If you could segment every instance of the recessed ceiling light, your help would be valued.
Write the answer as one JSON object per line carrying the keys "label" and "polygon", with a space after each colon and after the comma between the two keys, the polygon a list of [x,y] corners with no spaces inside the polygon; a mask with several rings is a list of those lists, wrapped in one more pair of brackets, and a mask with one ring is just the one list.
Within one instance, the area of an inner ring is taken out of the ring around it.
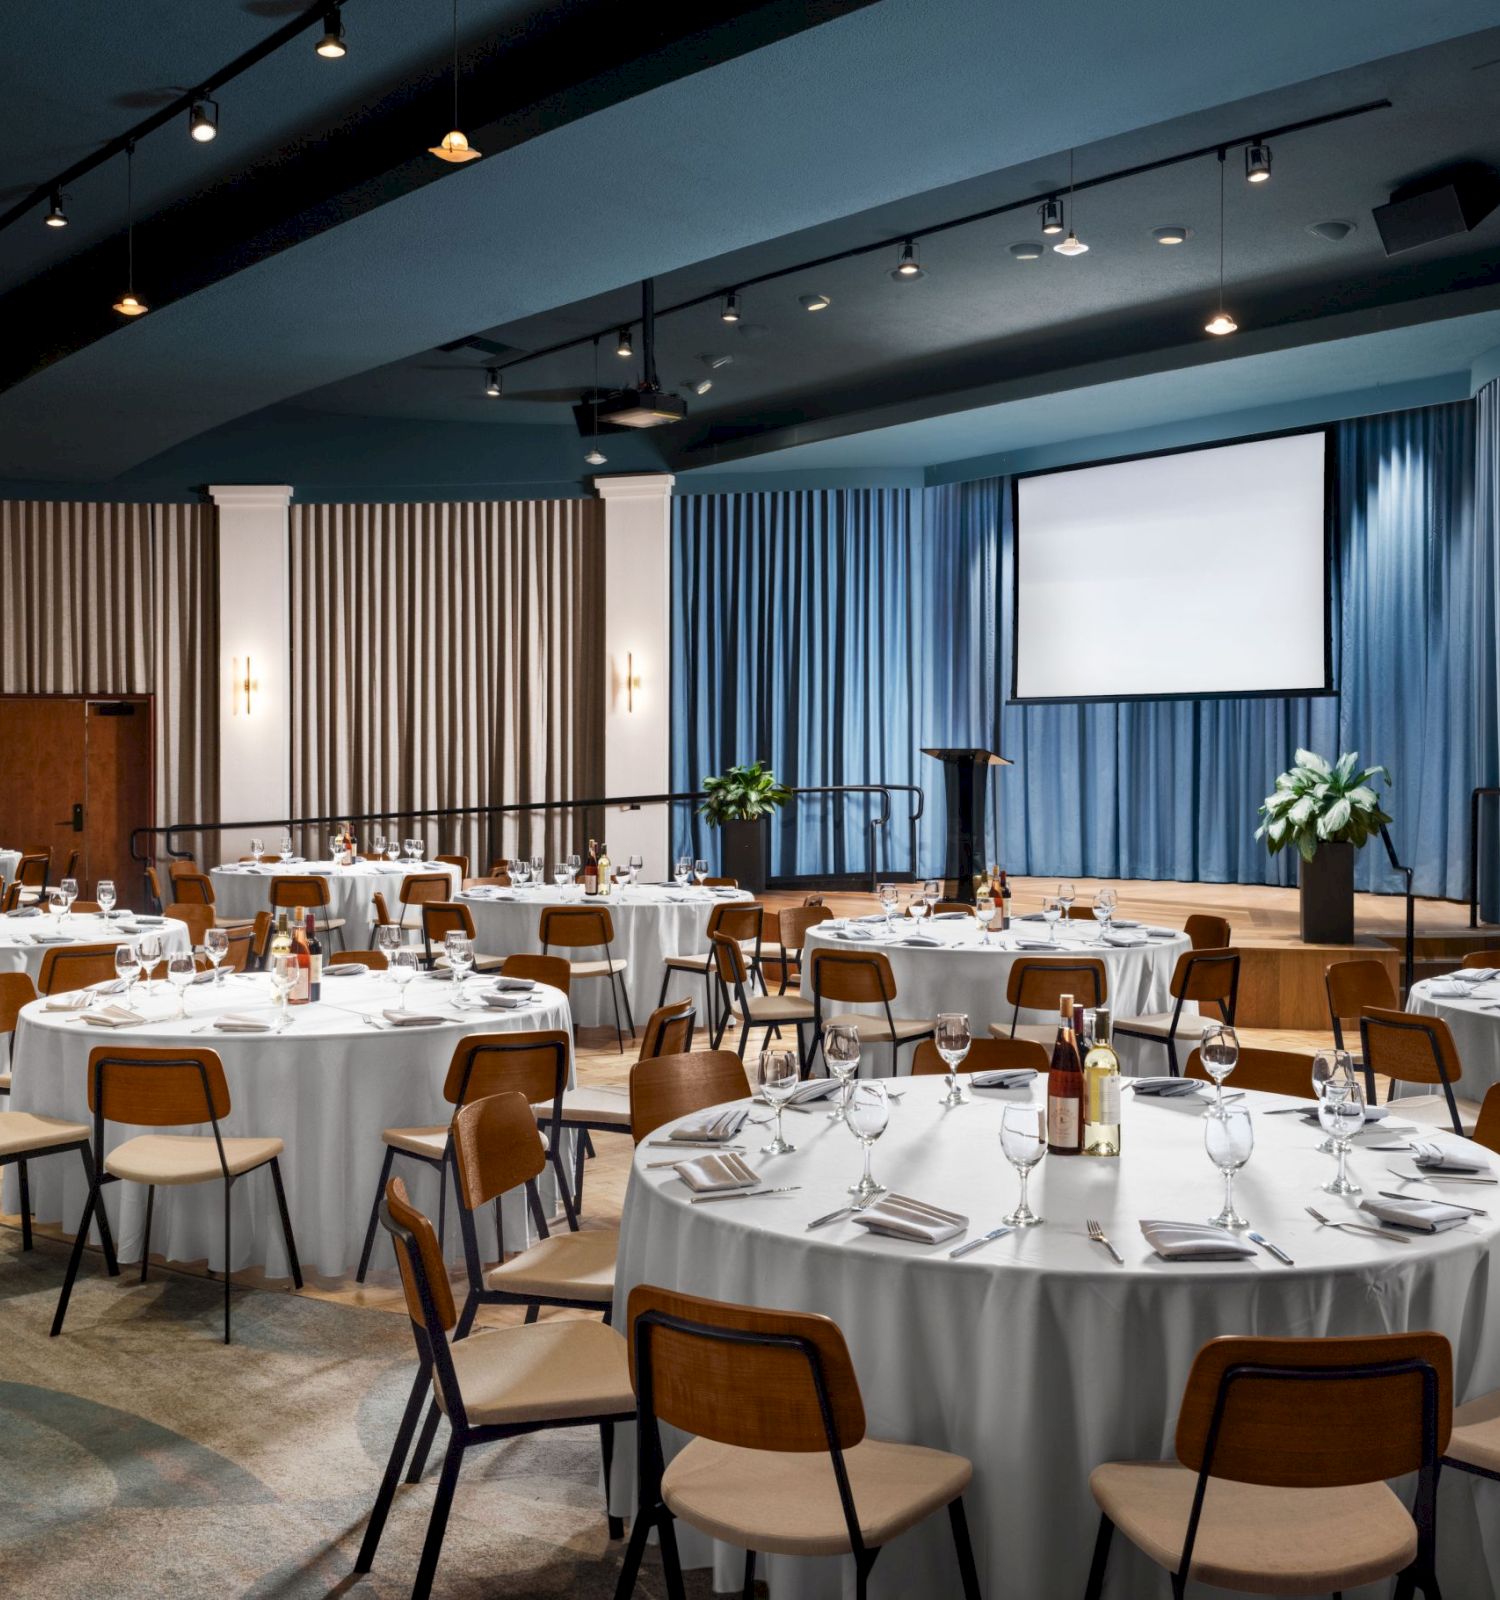
{"label": "recessed ceiling light", "polygon": [[1033,261],[1043,257],[1045,250],[1045,246],[1039,242],[1031,241],[1024,241],[1009,245],[1009,253],[1016,259],[1022,261]]}
{"label": "recessed ceiling light", "polygon": [[1265,183],[1271,179],[1271,152],[1269,144],[1257,139],[1245,148],[1245,168],[1247,181],[1253,184]]}
{"label": "recessed ceiling light", "polygon": [[924,276],[924,272],[918,261],[914,239],[909,238],[904,241],[897,266],[891,271],[891,276],[896,282],[913,281]]}
{"label": "recessed ceiling light", "polygon": [[1185,242],[1191,236],[1191,230],[1183,225],[1167,225],[1152,229],[1152,236],[1156,242],[1162,245],[1178,245]]}
{"label": "recessed ceiling light", "polygon": [[315,47],[315,53],[326,59],[341,59],[348,53],[344,37],[341,15],[337,8],[326,11],[322,25],[325,31]]}
{"label": "recessed ceiling light", "polygon": [[713,385],[711,378],[704,377],[700,379],[686,378],[682,380],[681,386],[700,396],[707,394],[712,389]]}
{"label": "recessed ceiling light", "polygon": [[210,98],[194,102],[190,112],[190,136],[196,141],[202,143],[211,142],[216,137],[218,129],[218,104]]}
{"label": "recessed ceiling light", "polygon": [[1356,223],[1346,219],[1332,219],[1310,225],[1307,231],[1329,243],[1340,243],[1358,229]]}
{"label": "recessed ceiling light", "polygon": [[716,371],[733,364],[734,358],[732,354],[704,354],[700,358],[706,367],[712,371]]}
{"label": "recessed ceiling light", "polygon": [[828,295],[820,293],[808,293],[799,296],[799,305],[808,312],[818,312],[828,308],[831,304],[831,299]]}

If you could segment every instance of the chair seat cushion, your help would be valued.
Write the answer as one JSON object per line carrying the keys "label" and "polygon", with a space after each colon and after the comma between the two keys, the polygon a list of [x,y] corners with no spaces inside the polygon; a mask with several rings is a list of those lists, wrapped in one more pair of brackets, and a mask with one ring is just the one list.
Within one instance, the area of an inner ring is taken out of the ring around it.
{"label": "chair seat cushion", "polygon": [[[1452,1117],[1445,1097],[1441,1092],[1408,1094],[1399,1093],[1402,1085],[1396,1084],[1396,1098],[1391,1104],[1391,1114],[1417,1123],[1424,1127],[1452,1131]],[[1480,1111],[1480,1103],[1455,1095],[1455,1101],[1464,1136],[1472,1137]]]}
{"label": "chair seat cushion", "polygon": [[[814,1004],[795,994],[775,995],[762,995],[750,993],[747,988],[747,997],[750,1021],[754,1024],[777,1021],[798,1022],[812,1022],[816,1014]],[[861,1038],[867,1037],[861,1026]]]}
{"label": "chair seat cushion", "polygon": [[89,1126],[47,1116],[21,1111],[0,1111],[0,1159],[10,1159],[34,1150],[45,1149],[73,1142],[88,1142],[91,1132]]}
{"label": "chair seat cushion", "polygon": [[824,1017],[824,1028],[836,1025],[852,1025],[858,1027],[860,1042],[867,1043],[907,1042],[930,1035],[934,1029],[934,1022],[930,1019],[894,1018],[894,1034],[883,1016],[850,1013]]}
{"label": "chair seat cushion", "polygon": [[586,1229],[574,1232],[560,1232],[539,1241],[519,1255],[484,1272],[484,1287],[513,1294],[581,1300],[608,1305],[613,1299],[619,1236],[618,1229]]}
{"label": "chair seat cushion", "polygon": [[623,958],[613,958],[608,960],[569,961],[571,976],[575,979],[605,978],[627,971],[628,961]]}
{"label": "chair seat cushion", "polygon": [[12,1075],[8,1072],[0,1073],[0,1093],[9,1094],[12,1086]]}
{"label": "chair seat cushion", "polygon": [[[563,1120],[565,1124],[571,1121],[598,1123],[627,1130],[631,1125],[628,1088],[597,1085],[566,1089],[563,1099]],[[551,1118],[552,1102],[548,1101],[534,1106],[539,1124],[546,1124]]]}
{"label": "chair seat cushion", "polygon": [[691,973],[702,976],[708,974],[711,957],[708,953],[698,955],[679,955],[666,957],[663,962],[664,968],[671,971]]}
{"label": "chair seat cushion", "polygon": [[1454,1412],[1451,1441],[1446,1453],[1448,1458],[1493,1472],[1500,1472],[1500,1391],[1495,1391],[1456,1408]]}
{"label": "chair seat cushion", "polygon": [[[1397,1573],[1417,1555],[1416,1528],[1402,1503],[1384,1483],[1332,1488],[1278,1488],[1212,1479],[1207,1489],[1190,1576],[1217,1587],[1267,1594],[1321,1594],[1354,1588]],[[1106,1463],[1092,1472],[1089,1485],[1099,1506],[1121,1532],[1162,1567],[1174,1571],[1180,1561],[1197,1475],[1174,1462]]]}
{"label": "chair seat cushion", "polygon": [[990,1024],[989,1031],[991,1037],[1024,1039],[1041,1044],[1050,1051],[1056,1040],[1057,1028],[1054,1024],[1018,1023],[1012,1036],[1010,1025],[1004,1021]]}
{"label": "chair seat cushion", "polygon": [[[845,1554],[851,1547],[830,1457],[825,1453],[797,1453],[751,1450],[694,1438],[668,1465],[662,1483],[664,1501],[676,1515],[715,1538],[760,1552],[803,1556]],[[962,1494],[973,1474],[968,1459],[925,1447],[865,1439],[844,1454],[862,1537],[868,1547],[879,1547]]]}
{"label": "chair seat cushion", "polygon": [[382,1133],[383,1143],[404,1152],[437,1161],[442,1159],[447,1144],[450,1128],[447,1124],[441,1126],[398,1128],[385,1129]]}
{"label": "chair seat cushion", "polygon": [[[633,1414],[635,1407],[624,1340],[618,1332],[598,1321],[581,1319],[540,1323],[485,1332],[454,1342],[449,1348],[470,1423],[485,1425],[554,1421],[585,1417]],[[434,1393],[440,1409],[446,1410],[442,1391],[434,1376]]]}
{"label": "chair seat cushion", "polygon": [[[1121,1018],[1114,1025],[1114,1032],[1165,1041],[1171,1032],[1172,1012]],[[1197,1045],[1204,1029],[1222,1020],[1215,1016],[1197,1014],[1180,1016],[1175,1035],[1177,1041],[1191,1048]]]}
{"label": "chair seat cushion", "polygon": [[[192,1184],[223,1177],[216,1140],[211,1136],[146,1134],[127,1141],[105,1156],[104,1169],[117,1178],[156,1185]],[[223,1157],[231,1176],[249,1172],[283,1153],[283,1140],[272,1137],[223,1137]]]}

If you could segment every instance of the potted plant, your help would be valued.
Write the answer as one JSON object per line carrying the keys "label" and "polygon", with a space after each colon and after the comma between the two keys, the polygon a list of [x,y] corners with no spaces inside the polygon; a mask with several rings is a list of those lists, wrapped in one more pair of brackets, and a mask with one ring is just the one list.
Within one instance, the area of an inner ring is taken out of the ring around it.
{"label": "potted plant", "polygon": [[725,773],[704,779],[703,788],[706,797],[698,809],[708,822],[721,830],[721,872],[736,879],[741,886],[757,893],[765,889],[768,872],[768,824],[771,814],[791,798],[792,791],[780,783],[761,761],[731,767]]}
{"label": "potted plant", "polygon": [[1354,938],[1353,878],[1354,852],[1392,818],[1382,810],[1373,782],[1391,782],[1384,767],[1360,768],[1358,753],[1344,753],[1334,765],[1312,752],[1298,749],[1291,769],[1277,777],[1275,791],[1258,810],[1264,819],[1254,836],[1265,841],[1271,856],[1294,844],[1299,852],[1300,923],[1302,941],[1317,944],[1349,944]]}

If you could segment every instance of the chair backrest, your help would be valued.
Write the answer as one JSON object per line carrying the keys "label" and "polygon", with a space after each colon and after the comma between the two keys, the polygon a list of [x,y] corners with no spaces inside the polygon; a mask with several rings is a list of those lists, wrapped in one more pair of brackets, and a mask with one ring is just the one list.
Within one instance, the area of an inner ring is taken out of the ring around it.
{"label": "chair backrest", "polygon": [[102,910],[98,900],[75,899],[71,907],[71,912],[76,915],[97,914]]}
{"label": "chair backrest", "polygon": [[228,948],[223,964],[228,971],[243,972],[249,969],[252,960],[255,930],[252,925],[246,924],[226,929]]}
{"label": "chair backrest", "polygon": [[[1234,1089],[1262,1091],[1312,1100],[1315,1096],[1311,1082],[1313,1057],[1309,1054],[1241,1045],[1233,1072],[1232,1083]],[[1205,1081],[1212,1081],[1202,1063],[1200,1051],[1195,1048],[1187,1058],[1185,1076]]]}
{"label": "chair backrest", "polygon": [[452,892],[451,877],[446,873],[423,873],[413,872],[406,875],[401,881],[398,892],[398,898],[404,907],[415,904],[419,905],[425,902],[448,900]]}
{"label": "chair backrest", "polygon": [[206,874],[190,870],[171,873],[175,900],[179,903],[196,903],[211,906],[215,905],[215,892],[210,877]]}
{"label": "chair backrest", "polygon": [[114,956],[116,946],[113,942],[52,947],[47,949],[43,956],[37,980],[39,993],[50,995],[71,991],[113,979],[116,975]]}
{"label": "chair backrest", "polygon": [[685,1053],[691,1051],[696,1022],[695,1004],[690,996],[662,1006],[652,1012],[645,1026],[638,1054],[638,1061],[649,1060],[662,1055]]}
{"label": "chair backrest", "polygon": [[1452,1360],[1448,1339],[1431,1331],[1342,1338],[1220,1337],[1199,1349],[1187,1381],[1176,1429],[1176,1453],[1185,1466],[1202,1470],[1213,1437],[1208,1469],[1214,1477],[1271,1486],[1307,1488],[1355,1485],[1397,1478],[1429,1464],[1446,1449],[1451,1430]]}
{"label": "chair backrest", "polygon": [[737,879],[731,877],[717,876],[709,876],[702,879],[702,885],[709,888],[720,887],[738,889],[739,883]]}
{"label": "chair backrest", "polygon": [[942,914],[959,913],[972,916],[976,914],[975,907],[963,901],[951,900],[940,900],[933,905],[933,915]]}
{"label": "chair backrest", "polygon": [[[957,1071],[968,1073],[977,1071],[1031,1069],[1045,1073],[1050,1068],[1050,1057],[1045,1047],[1037,1041],[1023,1038],[986,1038],[976,1037],[971,1039],[969,1050]],[[918,1043],[910,1068],[912,1076],[945,1074],[950,1070],[939,1053],[934,1040],[928,1039]]]}
{"label": "chair backrest", "polygon": [[1179,955],[1169,987],[1174,1000],[1217,1003],[1226,1016],[1232,1018],[1237,991],[1240,961],[1239,953],[1231,950],[1215,949],[1200,951],[1190,950]]}
{"label": "chair backrest", "polygon": [[1462,1076],[1461,1062],[1448,1025],[1443,1019],[1390,1009],[1368,1009],[1360,1016],[1360,1032],[1364,1065],[1367,1070],[1401,1081],[1431,1084],[1454,1083]]}
{"label": "chair backrest", "polygon": [[194,858],[190,857],[179,857],[168,861],[168,875],[174,882],[180,878],[187,875],[202,876],[201,870]]}
{"label": "chair backrest", "polygon": [[434,862],[453,866],[458,869],[461,885],[463,880],[467,878],[469,873],[469,856],[460,854],[438,854],[432,858]]}
{"label": "chair backrest", "polygon": [[388,966],[387,954],[383,949],[345,949],[338,952],[337,963],[361,963],[373,970],[386,970]]}
{"label": "chair backrest", "polygon": [[411,1204],[403,1181],[399,1176],[388,1179],[382,1211],[382,1221],[392,1234],[409,1317],[417,1329],[430,1338],[436,1333],[437,1341],[447,1346],[440,1336],[456,1326],[457,1313],[439,1242],[430,1220]]}
{"label": "chair backrest", "polygon": [[461,933],[472,941],[475,936],[474,922],[468,907],[462,903],[449,901],[423,901],[420,906],[424,938],[429,945],[441,945],[449,933]]}
{"label": "chair backrest", "polygon": [[75,877],[81,852],[76,848],[69,851],[63,870],[59,875],[59,879]]}
{"label": "chair backrest", "polygon": [[472,888],[483,887],[509,887],[513,884],[509,875],[503,873],[472,878],[468,880],[468,887]]}
{"label": "chair backrest", "polygon": [[501,969],[502,976],[525,978],[557,988],[566,996],[569,992],[572,968],[566,958],[532,953],[516,953],[504,958]]}
{"label": "chair backrest", "polygon": [[731,1101],[750,1098],[750,1087],[742,1061],[731,1051],[709,1050],[663,1055],[635,1063],[630,1072],[630,1107],[632,1135],[637,1144],[665,1124],[692,1113]]}
{"label": "chair backrest", "polygon": [[711,949],[718,978],[728,989],[737,990],[743,986],[749,971],[742,951],[736,940],[722,933],[710,934]]}
{"label": "chair backrest", "polygon": [[505,1092],[472,1101],[459,1110],[453,1122],[453,1149],[458,1193],[470,1211],[536,1177],[546,1165],[546,1152],[531,1104],[521,1092]]}
{"label": "chair backrest", "polygon": [[1490,948],[1466,953],[1462,958],[1461,967],[1465,969],[1482,968],[1486,969],[1500,967],[1500,949]]}
{"label": "chair backrest", "polygon": [[509,883],[509,870],[511,863],[511,858],[499,858],[492,861],[488,870],[488,877],[492,879],[501,878]]}
{"label": "chair backrest", "polygon": [[761,935],[763,915],[763,908],[757,903],[722,903],[713,907],[709,916],[706,930],[710,936],[717,933],[722,933],[735,940],[742,941],[758,940]]}
{"label": "chair backrest", "polygon": [[212,905],[201,903],[189,903],[173,902],[164,908],[164,916],[187,925],[189,932],[189,943],[195,947],[201,947],[206,931],[215,925],[215,911]]}
{"label": "chair backrest", "polygon": [[[158,910],[175,898],[165,888],[161,875],[153,864],[148,864],[145,870],[151,899]],[[18,881],[21,881],[18,871]]]}
{"label": "chair backrest", "polygon": [[1095,921],[1091,904],[1071,903],[1067,908],[1067,920]]}
{"label": "chair backrest", "polygon": [[5,886],[3,895],[0,895],[0,913],[16,909],[21,905],[21,894],[22,886],[18,879],[14,879]]}
{"label": "chair backrest", "polygon": [[193,1047],[122,1047],[104,1044],[91,1050],[88,1063],[88,1107],[99,1120],[140,1126],[163,1127],[216,1122],[230,1113],[230,1097],[220,1057],[212,1049]]}
{"label": "chair backrest", "polygon": [[381,926],[389,925],[392,921],[385,896],[382,891],[373,891],[371,898],[372,912],[375,924]]}
{"label": "chair backrest", "polygon": [[1189,938],[1193,950],[1223,949],[1230,945],[1231,928],[1227,919],[1216,915],[1197,913],[1187,917],[1183,928]]}
{"label": "chair backrest", "polygon": [[820,923],[833,918],[833,911],[821,902],[817,904],[783,909],[777,915],[779,942],[783,950],[800,952],[804,946],[808,929]]}
{"label": "chair backrest", "polygon": [[1056,1012],[1063,995],[1072,995],[1077,1005],[1097,1007],[1108,1003],[1108,975],[1104,960],[1093,957],[1020,957],[1011,966],[1007,982],[1007,1000],[1015,1008]]}
{"label": "chair backrest", "polygon": [[897,987],[889,959],[883,951],[837,950],[818,948],[812,952],[811,965],[813,991],[816,1003],[828,1000],[843,1003],[887,1003],[897,997]]}
{"label": "chair backrest", "polygon": [[613,942],[614,929],[608,908],[600,906],[547,906],[542,909],[539,928],[540,939],[544,947],[579,948],[603,947]]}
{"label": "chair backrest", "polygon": [[1330,963],[1325,969],[1325,985],[1328,997],[1331,1026],[1339,1047],[1343,1048],[1343,1021],[1357,1020],[1366,1009],[1398,1010],[1399,1000],[1389,970],[1383,962],[1367,958]]}
{"label": "chair backrest", "polygon": [[568,1079],[570,1036],[564,1031],[538,1030],[467,1035],[455,1047],[442,1093],[448,1102],[458,1107],[494,1094],[518,1092],[532,1104],[561,1099]]}
{"label": "chair backrest", "polygon": [[1473,1141],[1500,1154],[1500,1082],[1493,1085],[1486,1091],[1472,1137]]}
{"label": "chair backrest", "polygon": [[[14,881],[28,888],[38,888],[46,885],[50,867],[50,854],[47,852],[23,853],[17,866]],[[154,874],[155,868],[148,868],[148,873]]]}
{"label": "chair backrest", "polygon": [[[831,1319],[819,1315],[726,1304],[641,1283],[630,1292],[627,1314],[632,1378],[643,1414],[695,1436],[746,1449],[806,1453],[852,1448],[864,1437],[866,1422],[857,1377],[841,1330]],[[824,1396],[832,1432],[824,1419]]]}
{"label": "chair backrest", "polygon": [[256,913],[253,922],[251,934],[251,958],[256,968],[263,967],[266,960],[273,928],[273,920],[270,911],[264,909]]}
{"label": "chair backrest", "polygon": [[37,998],[38,992],[29,974],[23,971],[0,973],[0,1033],[13,1033],[19,1012],[24,1006]]}
{"label": "chair backrest", "polygon": [[274,908],[324,908],[330,903],[329,879],[318,874],[275,875],[268,880],[269,903]]}

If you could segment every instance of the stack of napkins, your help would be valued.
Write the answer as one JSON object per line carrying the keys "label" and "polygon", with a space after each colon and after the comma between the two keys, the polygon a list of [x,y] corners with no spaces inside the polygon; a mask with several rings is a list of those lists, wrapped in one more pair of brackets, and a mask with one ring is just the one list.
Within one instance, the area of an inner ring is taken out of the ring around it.
{"label": "stack of napkins", "polygon": [[74,942],[71,936],[58,933],[39,933],[30,936],[30,942],[34,945],[41,945],[46,946],[50,945],[67,944]]}
{"label": "stack of napkins", "polygon": [[1418,1232],[1436,1233],[1459,1226],[1468,1220],[1471,1213],[1464,1208],[1415,1198],[1395,1200],[1383,1198],[1362,1200],[1360,1209],[1384,1224]]}
{"label": "stack of napkins", "polygon": [[226,1013],[215,1019],[213,1026],[216,1031],[229,1032],[263,1032],[272,1031],[273,1025],[268,1021],[241,1013]]}
{"label": "stack of napkins", "polygon": [[1016,936],[1014,941],[1016,948],[1025,951],[1056,951],[1062,947],[1057,943],[1046,939],[1039,939],[1025,935]]}
{"label": "stack of napkins", "polygon": [[915,932],[905,936],[897,942],[904,946],[938,946],[943,942],[930,934]]}
{"label": "stack of napkins", "polygon": [[[802,1105],[822,1099],[838,1090],[841,1086],[836,1078],[827,1077],[809,1080],[799,1085],[785,1101],[787,1105]],[[763,1103],[769,1103],[762,1094],[758,1093],[755,1098]]]}
{"label": "stack of napkins", "polygon": [[1036,1069],[1024,1068],[996,1069],[974,1072],[969,1077],[969,1081],[972,1086],[983,1089],[1010,1089],[1026,1085],[1033,1081],[1038,1075]]}
{"label": "stack of napkins", "polygon": [[706,1112],[689,1118],[673,1130],[669,1137],[675,1140],[697,1143],[708,1142],[729,1142],[738,1134],[748,1117],[748,1108],[737,1107],[731,1109]]}
{"label": "stack of napkins", "polygon": [[1144,929],[1148,936],[1154,939],[1170,939],[1182,936],[1178,930],[1152,926],[1148,926]]}
{"label": "stack of napkins", "polygon": [[1484,967],[1463,968],[1453,975],[1457,981],[1471,985],[1479,985],[1489,982],[1500,975],[1500,969]]}
{"label": "stack of napkins", "polygon": [[42,915],[40,909],[34,906],[27,906],[13,909],[4,913],[7,918],[34,918]]}
{"label": "stack of napkins", "polygon": [[967,1230],[969,1217],[900,1195],[889,1193],[850,1218],[855,1224],[881,1235],[922,1243],[939,1244]]}
{"label": "stack of napkins", "polygon": [[1428,980],[1425,990],[1430,997],[1449,998],[1470,997],[1473,986],[1453,977]]}
{"label": "stack of napkins", "polygon": [[953,921],[974,920],[968,912],[949,911],[933,913],[931,917],[931,921]]}
{"label": "stack of napkins", "polygon": [[1198,1080],[1175,1077],[1157,1077],[1130,1079],[1136,1096],[1167,1098],[1190,1097],[1202,1094],[1207,1086]]}
{"label": "stack of napkins", "polygon": [[1489,1164],[1458,1150],[1448,1148],[1434,1141],[1412,1140],[1410,1147],[1414,1162],[1421,1171],[1434,1174],[1467,1175],[1486,1175],[1490,1173]]}
{"label": "stack of napkins", "polygon": [[413,1027],[442,1025],[447,1019],[443,1017],[387,1008],[382,1014],[391,1025],[397,1027]]}
{"label": "stack of napkins", "polygon": [[1227,1260],[1254,1257],[1257,1247],[1228,1230],[1205,1224],[1156,1220],[1142,1220],[1139,1226],[1157,1256],[1170,1260]]}
{"label": "stack of napkins", "polygon": [[729,1191],[756,1187],[760,1180],[758,1174],[733,1151],[721,1154],[713,1153],[678,1163],[674,1169],[677,1175],[695,1193]]}
{"label": "stack of napkins", "polygon": [[866,927],[854,925],[838,927],[835,931],[835,937],[844,940],[869,941],[873,936],[872,932]]}
{"label": "stack of napkins", "polygon": [[110,1028],[122,1028],[141,1024],[146,1020],[143,1016],[119,1006],[111,1005],[96,1011],[86,1011],[81,1014],[84,1021],[92,1025]]}
{"label": "stack of napkins", "polygon": [[503,992],[529,993],[537,987],[536,981],[529,978],[501,976],[495,980],[494,988]]}

